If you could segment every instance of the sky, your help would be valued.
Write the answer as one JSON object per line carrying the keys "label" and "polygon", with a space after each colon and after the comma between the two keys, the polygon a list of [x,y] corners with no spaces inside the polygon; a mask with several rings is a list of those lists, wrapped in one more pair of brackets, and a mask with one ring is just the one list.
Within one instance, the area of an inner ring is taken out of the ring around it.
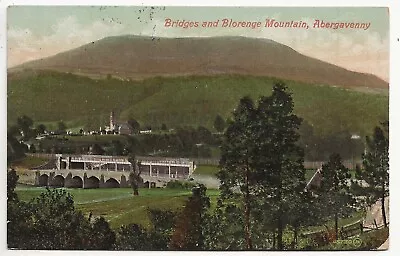
{"label": "sky", "polygon": [[[312,57],[355,71],[373,74],[389,82],[389,12],[387,8],[381,7],[204,7],[175,7],[171,6],[150,8],[121,6],[117,7],[83,6],[10,6],[7,11],[7,66],[11,67],[32,60],[50,56],[109,36],[124,35],[142,35],[158,37],[203,37],[231,35],[270,39],[286,45],[303,54]],[[168,17],[173,21],[192,21],[197,22],[222,20],[226,18],[235,21],[262,21],[262,28],[228,28],[216,27],[204,28],[200,26],[196,28],[165,27],[165,21]],[[370,23],[368,29],[351,29],[313,28],[314,20],[322,20],[326,22],[351,22]],[[265,28],[264,24],[266,19],[274,19],[278,21],[300,21],[305,22],[309,25],[309,29],[290,28]]]}

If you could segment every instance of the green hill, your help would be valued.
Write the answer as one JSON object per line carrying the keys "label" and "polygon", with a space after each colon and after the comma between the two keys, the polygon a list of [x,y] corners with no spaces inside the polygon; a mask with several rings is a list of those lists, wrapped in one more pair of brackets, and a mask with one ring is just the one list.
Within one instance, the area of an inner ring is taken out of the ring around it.
{"label": "green hill", "polygon": [[[242,96],[249,95],[255,99],[262,95],[270,95],[274,78],[237,75],[201,76],[194,76],[167,78],[156,77],[138,81],[124,81],[116,79],[92,79],[88,77],[50,71],[26,71],[22,73],[11,73],[8,77],[8,124],[14,122],[18,116],[25,114],[38,122],[56,122],[63,119],[70,126],[81,126],[88,124],[97,129],[101,125],[106,125],[109,120],[109,114],[112,109],[117,113],[119,120],[123,121],[131,117],[136,119],[143,125],[161,126],[163,122],[169,127],[188,125],[203,125],[212,129],[215,117],[218,113],[227,118],[233,110]],[[346,130],[363,135],[370,132],[375,125],[384,120],[388,119],[388,96],[384,94],[375,94],[359,92],[337,87],[309,84],[291,81],[285,81],[293,93],[295,104],[295,112],[313,125],[317,134],[329,134],[337,131]]]}

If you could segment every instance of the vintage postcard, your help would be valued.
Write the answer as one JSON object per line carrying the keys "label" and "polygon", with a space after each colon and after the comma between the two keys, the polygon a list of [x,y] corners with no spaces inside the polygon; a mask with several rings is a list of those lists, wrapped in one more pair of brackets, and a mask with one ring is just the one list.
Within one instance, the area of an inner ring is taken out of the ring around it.
{"label": "vintage postcard", "polygon": [[300,251],[385,250],[389,248],[389,25],[390,7],[336,7],[166,6],[141,4],[128,6],[42,6],[12,5],[7,8],[7,244],[8,250],[205,251]]}

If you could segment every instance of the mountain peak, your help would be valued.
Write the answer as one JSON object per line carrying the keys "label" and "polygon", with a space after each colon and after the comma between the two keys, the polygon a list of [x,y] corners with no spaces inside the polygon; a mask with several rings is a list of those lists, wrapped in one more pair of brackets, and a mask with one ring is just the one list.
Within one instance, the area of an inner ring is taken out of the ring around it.
{"label": "mountain peak", "polygon": [[229,74],[238,74],[273,77],[317,84],[324,84],[347,87],[388,88],[388,83],[373,75],[354,72],[301,54],[289,47],[269,39],[259,38],[250,38],[237,36],[205,37],[189,37],[175,38],[129,35],[121,35],[104,38],[87,44],[72,50],[39,60],[32,61],[10,69],[10,72],[27,68],[36,70],[41,69],[83,74],[90,76],[105,76],[109,74],[117,77],[133,79],[142,79],[155,76],[175,76]]}

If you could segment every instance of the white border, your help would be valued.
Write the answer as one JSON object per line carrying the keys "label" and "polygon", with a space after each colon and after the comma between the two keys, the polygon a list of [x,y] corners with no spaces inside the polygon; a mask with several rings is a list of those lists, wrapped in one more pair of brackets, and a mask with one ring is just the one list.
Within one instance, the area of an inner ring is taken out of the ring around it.
{"label": "white border", "polygon": [[[18,5],[121,5],[130,6],[128,5],[190,6],[322,6],[386,6],[390,8],[390,107],[390,191],[391,195],[390,212],[390,247],[389,251],[379,253],[386,255],[388,254],[392,255],[400,253],[400,231],[400,208],[399,204],[400,182],[400,158],[398,157],[400,150],[400,138],[399,134],[400,128],[399,117],[400,101],[396,98],[400,96],[400,81],[399,77],[400,67],[399,59],[400,55],[400,32],[399,28],[400,24],[400,1],[396,0],[365,0],[361,1],[349,0],[325,0],[327,1],[313,0],[302,1],[288,0],[261,1],[249,0],[220,0],[216,1],[204,0],[194,0],[190,1],[176,0],[151,0],[145,1],[129,0],[85,0],[84,4],[81,0],[37,0],[33,1],[25,0],[0,0],[0,78],[1,91],[0,96],[0,108],[3,118],[0,127],[0,132],[2,135],[0,138],[2,147],[0,153],[3,156],[0,161],[2,170],[0,172],[1,188],[3,188],[0,198],[2,204],[0,234],[1,234],[0,247],[0,255],[52,255],[57,254],[68,255],[72,252],[50,251],[10,251],[6,249],[6,172],[6,117],[7,113],[6,78],[6,53],[6,28],[7,6]],[[313,252],[267,252],[246,252],[247,255],[283,254],[308,255]],[[215,253],[219,255],[242,255],[244,252],[194,252],[190,255],[201,255],[211,253]],[[374,252],[336,252],[342,255],[359,255],[372,253]],[[136,254],[139,252],[122,252],[101,252],[102,255],[119,254]],[[140,252],[141,255],[158,255],[160,252]],[[88,255],[100,252],[86,251],[79,251],[79,254]],[[315,252],[315,254],[327,254],[331,255],[333,252]],[[163,252],[163,254],[170,255],[176,254],[176,252]]]}

